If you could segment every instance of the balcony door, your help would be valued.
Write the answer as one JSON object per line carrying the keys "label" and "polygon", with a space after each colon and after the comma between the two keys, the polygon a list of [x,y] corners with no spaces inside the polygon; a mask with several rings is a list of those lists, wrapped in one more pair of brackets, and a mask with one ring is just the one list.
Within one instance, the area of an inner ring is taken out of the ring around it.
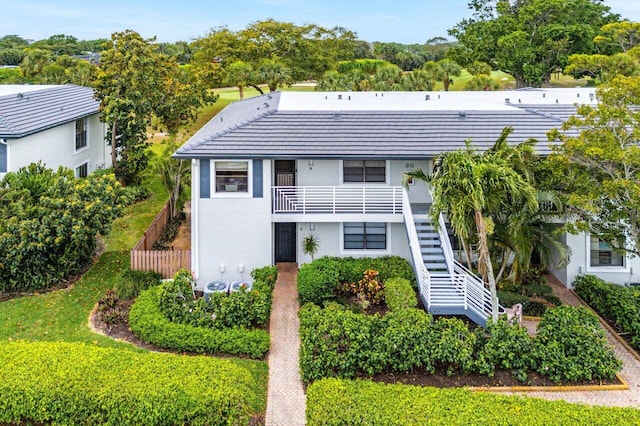
{"label": "balcony door", "polygon": [[275,262],[296,262],[297,258],[296,253],[297,244],[296,235],[296,223],[275,223]]}
{"label": "balcony door", "polygon": [[275,160],[275,186],[296,186],[295,180],[296,181],[295,177],[296,173],[295,166],[296,165],[295,160]]}

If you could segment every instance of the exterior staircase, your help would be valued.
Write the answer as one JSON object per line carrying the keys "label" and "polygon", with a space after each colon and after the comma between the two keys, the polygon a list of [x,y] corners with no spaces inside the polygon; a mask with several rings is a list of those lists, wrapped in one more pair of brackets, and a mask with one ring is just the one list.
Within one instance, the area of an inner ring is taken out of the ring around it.
{"label": "exterior staircase", "polygon": [[482,280],[454,259],[453,252],[446,229],[444,218],[440,216],[437,226],[433,222],[428,214],[429,205],[423,204],[410,204],[408,194],[404,190],[403,199],[403,214],[419,288],[419,295],[424,305],[430,313],[438,315],[464,315],[476,323],[484,327],[491,316],[491,299],[489,290],[485,288]]}
{"label": "exterior staircase", "polygon": [[450,272],[446,260],[439,234],[431,220],[426,214],[414,215],[414,221],[422,256],[423,263],[430,273],[446,274]]}

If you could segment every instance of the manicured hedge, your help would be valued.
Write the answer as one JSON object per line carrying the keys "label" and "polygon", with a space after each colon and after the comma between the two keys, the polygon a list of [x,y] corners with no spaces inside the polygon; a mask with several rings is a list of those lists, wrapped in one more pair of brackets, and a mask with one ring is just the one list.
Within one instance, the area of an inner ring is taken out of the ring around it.
{"label": "manicured hedge", "polygon": [[385,282],[385,301],[390,310],[394,311],[402,309],[415,308],[417,305],[417,297],[416,292],[409,281],[403,278],[391,278]]}
{"label": "manicured hedge", "polygon": [[597,379],[612,379],[621,368],[621,364],[615,357],[612,349],[607,346],[603,331],[593,314],[586,309],[565,306],[549,310],[540,323],[537,338],[530,338],[524,328],[508,325],[505,320],[489,326],[487,336],[483,330],[472,333],[463,321],[453,318],[440,318],[434,321],[430,314],[418,309],[403,309],[387,313],[384,317],[355,313],[333,302],[323,309],[313,304],[304,305],[300,311],[301,325],[301,341],[300,364],[303,382],[308,383],[327,377],[353,378],[389,371],[403,372],[418,369],[433,373],[437,369],[450,375],[476,373],[492,376],[497,368],[509,369],[521,380],[525,380],[529,372],[535,371],[558,383],[572,383]]}
{"label": "manicured hedge", "polygon": [[325,256],[301,267],[297,279],[299,298],[301,305],[310,302],[321,305],[325,302],[333,300],[341,283],[356,283],[362,279],[364,271],[372,269],[378,271],[378,277],[383,283],[392,278],[403,278],[409,281],[415,288],[416,284],[415,274],[412,267],[405,259],[395,256],[387,256],[375,258],[354,258],[350,257],[344,258]]}
{"label": "manicured hedge", "polygon": [[449,389],[423,388],[397,384],[393,385],[363,381],[326,379],[314,383],[307,388],[307,406],[306,417],[308,426],[321,425],[468,425],[472,424],[493,425],[515,424],[536,426],[557,425],[623,425],[640,424],[640,410],[628,408],[591,406],[516,396],[500,395],[482,392],[473,392],[463,389]]}
{"label": "manicured hedge", "polygon": [[132,307],[129,316],[129,324],[133,332],[139,337],[145,341],[160,347],[174,350],[201,353],[223,353],[248,356],[252,358],[259,359],[265,355],[269,348],[269,336],[266,331],[257,329],[247,329],[238,327],[215,330],[208,328],[175,323],[166,318],[159,309],[161,287],[153,287],[141,293]]}
{"label": "manicured hedge", "polygon": [[630,333],[629,338],[631,345],[636,349],[640,349],[640,290],[632,287],[626,287],[606,282],[592,275],[585,275],[577,278],[574,283],[574,290],[581,297],[595,310],[604,318],[617,324],[623,332]]}
{"label": "manicured hedge", "polygon": [[169,354],[145,353],[103,348],[81,344],[59,343],[14,343],[0,344],[0,423],[87,425],[160,425],[179,424],[200,425],[223,424],[247,424],[253,415],[264,409],[266,364],[254,362],[250,370],[233,361],[206,357],[186,357]]}

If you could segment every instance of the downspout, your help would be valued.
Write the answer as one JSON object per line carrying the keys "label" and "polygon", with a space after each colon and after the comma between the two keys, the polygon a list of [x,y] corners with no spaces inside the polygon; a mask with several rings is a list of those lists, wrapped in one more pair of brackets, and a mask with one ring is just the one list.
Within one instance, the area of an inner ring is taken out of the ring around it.
{"label": "downspout", "polygon": [[191,224],[192,228],[191,233],[191,268],[194,278],[197,280],[199,276],[198,249],[199,235],[199,219],[200,179],[200,167],[199,160],[193,158],[192,163],[192,177],[191,214]]}

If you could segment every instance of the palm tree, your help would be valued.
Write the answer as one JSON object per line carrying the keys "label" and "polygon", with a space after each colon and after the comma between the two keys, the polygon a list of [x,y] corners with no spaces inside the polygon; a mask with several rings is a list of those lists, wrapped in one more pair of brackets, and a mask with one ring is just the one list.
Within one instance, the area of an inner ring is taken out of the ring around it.
{"label": "palm tree", "polygon": [[239,96],[242,101],[244,95],[244,87],[251,83],[253,78],[253,68],[247,63],[240,61],[235,61],[226,68],[226,84],[233,86],[237,86],[239,90]]}
{"label": "palm tree", "polygon": [[[524,205],[533,210],[537,209],[536,193],[527,176],[520,171],[516,153],[507,145],[506,140],[513,128],[505,128],[491,149],[481,154],[476,152],[468,140],[464,150],[442,154],[436,163],[433,173],[428,175],[420,170],[407,174],[407,176],[425,180],[431,184],[433,200],[430,212],[436,224],[439,215],[446,212],[456,235],[467,242],[473,237],[477,239],[477,267],[484,280],[488,283],[492,301],[492,318],[497,321],[498,305],[495,277],[489,247],[489,236],[493,233],[495,225],[492,215],[513,204]],[[470,227],[471,217],[475,226],[474,230]]]}
{"label": "palm tree", "polygon": [[444,59],[437,62],[431,61],[427,62],[423,65],[423,69],[431,74],[435,80],[439,80],[443,82],[444,90],[448,92],[453,76],[460,76],[462,69],[457,63],[449,59]]}
{"label": "palm tree", "polygon": [[258,70],[258,79],[268,85],[270,92],[276,91],[278,86],[287,85],[292,84],[291,69],[276,58],[273,58],[262,61]]}
{"label": "palm tree", "polygon": [[423,70],[417,69],[402,75],[402,85],[404,90],[411,91],[429,91],[433,90],[435,83],[430,74]]}

